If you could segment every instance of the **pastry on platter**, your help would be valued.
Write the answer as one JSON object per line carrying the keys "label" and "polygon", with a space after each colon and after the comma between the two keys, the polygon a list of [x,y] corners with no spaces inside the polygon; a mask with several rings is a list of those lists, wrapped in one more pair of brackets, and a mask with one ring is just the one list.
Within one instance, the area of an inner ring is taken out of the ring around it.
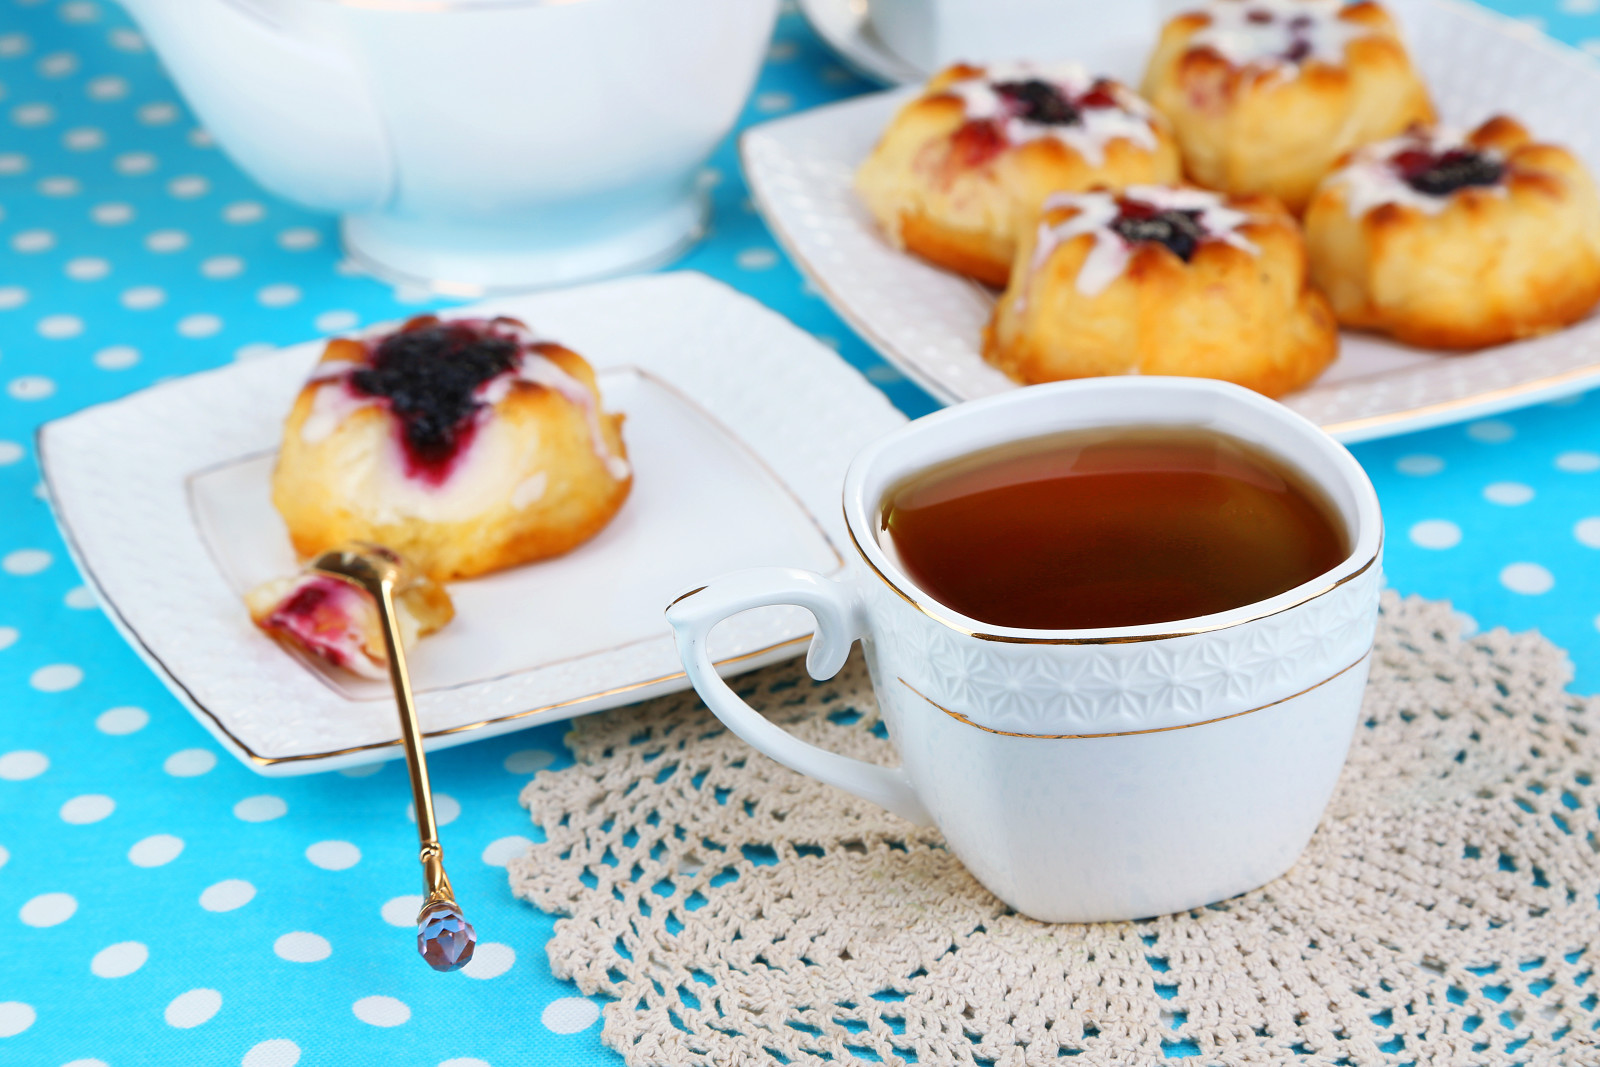
{"label": "pastry on platter", "polygon": [[[363,678],[386,679],[389,662],[377,606],[367,592],[344,580],[305,570],[298,575],[272,580],[246,593],[246,603],[255,624],[279,642],[296,647]],[[393,552],[376,546],[362,545],[362,551],[380,553],[401,564],[393,596],[402,647],[409,651],[419,638],[437,631],[454,617],[454,607],[447,592]]]}
{"label": "pastry on platter", "polygon": [[1512,119],[1496,116],[1466,135],[1438,128],[1417,128],[1397,138],[1359,150],[1321,184],[1306,214],[1306,233],[1313,280],[1328,296],[1341,323],[1386,332],[1406,343],[1438,348],[1476,348],[1544,333],[1582,319],[1600,300],[1600,203],[1592,177],[1572,154],[1557,146],[1533,142],[1524,128]]}
{"label": "pastry on platter", "polygon": [[937,264],[999,287],[1007,280],[1019,229],[1030,224],[1046,196],[1055,191],[1177,181],[1180,169],[1176,145],[1164,119],[1130,89],[1110,79],[1092,77],[1076,64],[1042,66],[1017,63],[988,67],[956,65],[933,77],[922,94],[898,113],[856,176],[857,191],[891,242]]}
{"label": "pastry on platter", "polygon": [[632,476],[621,434],[622,416],[604,413],[593,370],[582,357],[556,343],[539,340],[519,321],[509,318],[444,320],[428,315],[412,319],[394,332],[361,340],[331,340],[288,417],[273,481],[273,501],[287,525],[296,552],[305,558],[352,539],[389,546],[436,581],[466,578],[565,552],[593,536],[611,520],[631,490]]}
{"label": "pastry on platter", "polygon": [[1145,75],[1144,94],[1172,121],[1190,180],[1207,187],[1237,194],[1271,193],[1299,214],[1317,184],[1346,150],[1397,134],[1415,122],[1431,122],[1435,114],[1425,86],[1414,68],[1390,13],[1373,1],[1345,5],[1342,0],[1211,0],[1199,9],[1182,13],[1166,23]]}
{"label": "pastry on platter", "polygon": [[1232,197],[1194,188],[1134,186],[1117,193],[1102,191],[1051,196],[1041,217],[1019,246],[1010,284],[998,303],[984,337],[984,358],[1025,384],[1119,373],[1218,377],[1275,397],[1307,384],[1337,356],[1337,326],[1324,297],[1309,286],[1303,241],[1296,220],[1272,197]]}

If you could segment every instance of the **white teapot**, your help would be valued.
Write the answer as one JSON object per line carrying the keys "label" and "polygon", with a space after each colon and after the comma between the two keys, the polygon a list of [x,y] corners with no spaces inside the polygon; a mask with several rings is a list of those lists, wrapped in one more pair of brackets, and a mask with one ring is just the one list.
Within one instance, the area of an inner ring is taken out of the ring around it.
{"label": "white teapot", "polygon": [[269,190],[311,208],[339,212],[344,241],[355,260],[391,281],[425,282],[452,296],[538,287],[653,265],[676,255],[704,231],[707,199],[697,185],[699,168],[736,119],[762,61],[779,0],[124,0],[202,122],[237,163]]}

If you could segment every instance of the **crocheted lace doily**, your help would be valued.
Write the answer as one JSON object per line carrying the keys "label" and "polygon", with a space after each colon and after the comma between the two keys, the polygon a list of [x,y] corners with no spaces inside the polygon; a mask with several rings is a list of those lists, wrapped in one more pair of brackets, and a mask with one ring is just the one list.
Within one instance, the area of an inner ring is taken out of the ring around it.
{"label": "crocheted lace doily", "polygon": [[[547,950],[555,974],[606,998],[602,1038],[635,1066],[852,1063],[995,1065],[1154,1063],[1186,1054],[1197,1064],[1600,1064],[1595,964],[1600,957],[1600,702],[1564,693],[1572,671],[1564,653],[1537,634],[1463,634],[1465,620],[1444,604],[1386,596],[1362,722],[1336,796],[1310,846],[1288,874],[1261,889],[1207,908],[1131,923],[1049,926],[1017,916],[973,881],[932,830],[918,830],[879,809],[783,769],[730,735],[689,693],[576,721],[568,738],[577,764],[537,775],[521,796],[546,838],[509,867],[515,893],[560,918]],[[894,762],[859,657],[834,681],[812,683],[798,661],[746,676],[741,690],[769,716],[809,741],[870,760]]]}

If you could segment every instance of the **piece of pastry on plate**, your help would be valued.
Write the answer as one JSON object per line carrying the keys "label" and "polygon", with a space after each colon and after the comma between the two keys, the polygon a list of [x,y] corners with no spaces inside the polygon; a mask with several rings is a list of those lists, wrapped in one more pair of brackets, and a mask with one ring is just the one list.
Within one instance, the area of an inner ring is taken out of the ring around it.
{"label": "piece of pastry on plate", "polygon": [[1383,331],[1406,343],[1435,348],[1476,348],[1549,332],[1585,317],[1600,299],[1600,201],[1592,177],[1572,154],[1557,146],[1533,142],[1525,129],[1512,119],[1496,116],[1466,135],[1437,128],[1417,128],[1400,137],[1360,149],[1320,185],[1305,218],[1313,281],[1327,294],[1342,324]]}
{"label": "piece of pastry on plate", "polygon": [[[308,570],[261,584],[245,594],[246,605],[255,624],[279,642],[298,648],[361,677],[381,680],[387,678],[388,658],[377,605],[366,591],[342,579]],[[409,651],[419,638],[437,631],[454,617],[454,606],[446,590],[393,552],[379,546],[361,545],[363,551],[380,553],[400,564],[400,575],[393,596],[402,647]]]}
{"label": "piece of pastry on plate", "polygon": [[296,552],[306,558],[351,540],[381,544],[393,549],[437,582],[465,578],[566,552],[598,533],[614,516],[631,490],[632,476],[621,434],[622,416],[605,413],[592,368],[580,355],[554,342],[540,340],[519,321],[509,318],[443,320],[426,314],[381,337],[331,340],[288,416],[273,481],[273,502],[285,521]]}
{"label": "piece of pastry on plate", "polygon": [[1275,397],[1309,383],[1337,356],[1337,325],[1324,297],[1309,285],[1303,240],[1296,220],[1273,197],[1232,197],[1194,188],[1134,186],[1119,192],[1099,191],[1051,196],[1040,219],[1020,244],[1011,282],[997,304],[984,336],[984,357],[1023,384],[1115,374],[1181,375],[1225,379]]}
{"label": "piece of pastry on plate", "polygon": [[856,176],[856,190],[890,241],[936,264],[996,286],[1006,284],[1019,230],[1030,224],[1046,196],[1055,191],[1177,181],[1180,171],[1177,148],[1165,120],[1131,90],[1112,79],[1092,77],[1078,64],[1041,65],[1015,63],[988,67],[955,65],[934,76],[920,96],[899,111]]}
{"label": "piece of pastry on plate", "polygon": [[1271,193],[1299,214],[1317,184],[1342,154],[1360,145],[1393,136],[1416,122],[1431,122],[1435,115],[1426,87],[1411,62],[1393,18],[1378,3],[1335,0],[1212,0],[1199,8],[1177,15],[1164,26],[1142,85],[1147,98],[1172,121],[1189,178],[1200,185],[1236,194]]}

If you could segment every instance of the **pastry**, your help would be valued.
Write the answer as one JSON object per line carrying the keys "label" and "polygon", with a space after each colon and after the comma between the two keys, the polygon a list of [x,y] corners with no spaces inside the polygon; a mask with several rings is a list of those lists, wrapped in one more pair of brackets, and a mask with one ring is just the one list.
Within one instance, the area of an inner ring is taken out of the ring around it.
{"label": "pastry", "polygon": [[1040,66],[1009,64],[986,68],[958,64],[933,77],[922,95],[898,113],[856,176],[857,191],[891,242],[937,264],[999,287],[1007,280],[1019,229],[1030,224],[1046,196],[1055,191],[1178,180],[1178,151],[1164,120],[1130,89],[1108,78],[1093,78],[1077,65]]}
{"label": "pastry", "polygon": [[273,479],[273,501],[287,525],[296,552],[306,558],[351,539],[387,545],[436,581],[466,578],[564,552],[592,537],[611,520],[629,493],[632,477],[620,431],[623,418],[603,411],[593,371],[583,358],[558,344],[539,340],[521,323],[511,318],[442,320],[431,315],[414,318],[392,333],[363,340],[332,340],[289,414]]}
{"label": "pastry", "polygon": [[[268,581],[246,593],[246,605],[255,624],[276,640],[309,653],[362,677],[381,680],[387,677],[388,659],[378,609],[369,593],[342,579],[306,570],[298,575]],[[433,633],[453,619],[454,608],[448,592],[391,551],[375,546],[360,546],[367,552],[377,551],[400,563],[400,580],[396,583],[393,598],[402,647],[409,651],[420,637]]]}
{"label": "pastry", "polygon": [[1344,5],[1342,0],[1213,0],[1200,9],[1181,14],[1166,23],[1145,75],[1144,94],[1172,121],[1189,178],[1200,185],[1236,194],[1266,193],[1276,196],[1298,215],[1318,182],[1347,150],[1400,133],[1413,123],[1433,121],[1434,113],[1426,88],[1413,67],[1390,14],[1375,2]]}
{"label": "pastry", "polygon": [[1328,296],[1341,323],[1386,332],[1407,343],[1436,348],[1475,348],[1548,332],[1583,318],[1600,300],[1600,203],[1593,180],[1573,154],[1554,145],[1535,143],[1516,121],[1497,116],[1465,135],[1436,128],[1417,128],[1398,138],[1361,149],[1320,185],[1305,218],[1312,277]]}
{"label": "pastry", "polygon": [[1274,397],[1304,385],[1324,369],[1337,353],[1337,327],[1324,297],[1309,286],[1302,237],[1294,218],[1272,197],[1231,197],[1193,188],[1135,186],[1118,193],[1099,191],[1051,196],[1039,221],[1020,244],[1011,280],[984,335],[984,357],[1022,383],[1130,373],[1222,378]]}

